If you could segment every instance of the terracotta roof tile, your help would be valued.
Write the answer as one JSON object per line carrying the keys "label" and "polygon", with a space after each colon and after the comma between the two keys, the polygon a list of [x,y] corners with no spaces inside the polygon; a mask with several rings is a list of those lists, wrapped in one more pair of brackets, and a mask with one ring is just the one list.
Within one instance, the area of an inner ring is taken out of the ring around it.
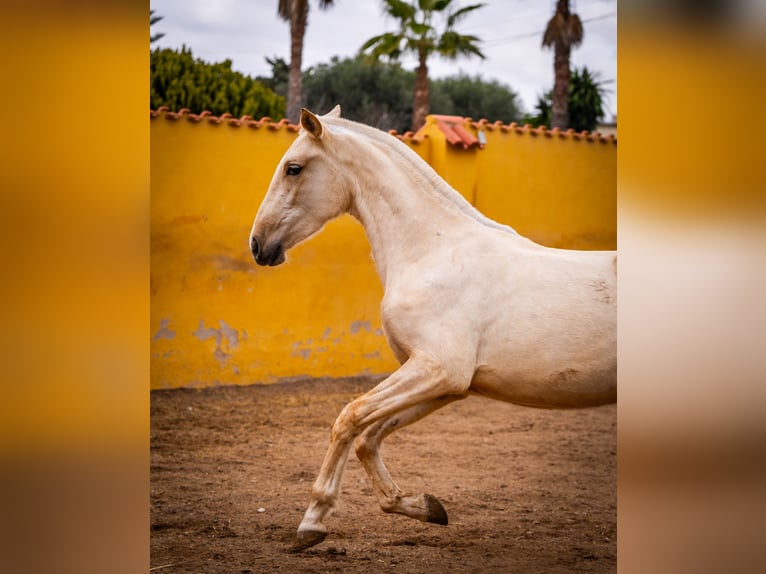
{"label": "terracotta roof tile", "polygon": [[464,126],[471,123],[470,118],[465,118],[458,116],[432,115],[433,120],[438,129],[444,134],[447,140],[451,145],[460,146],[466,149],[475,146],[482,148],[483,146],[477,137],[466,129]]}
{"label": "terracotta roof tile", "polygon": [[419,144],[429,137],[428,134],[416,134],[411,131],[407,131],[403,134],[399,134],[397,130],[391,128],[387,133],[406,143],[414,145]]}
{"label": "terracotta roof tile", "polygon": [[[434,121],[439,128],[445,135],[450,144],[461,146],[465,148],[475,145],[483,147],[475,137],[465,128],[471,126],[479,131],[483,130],[492,131],[498,130],[523,135],[551,137],[557,136],[564,139],[570,138],[576,141],[584,141],[616,144],[617,138],[612,134],[604,135],[598,132],[590,132],[586,130],[578,132],[571,128],[567,130],[562,130],[558,128],[549,129],[544,126],[534,127],[530,124],[521,125],[516,122],[504,124],[500,121],[489,122],[485,117],[475,122],[470,118],[465,118],[458,116],[451,116],[433,115]],[[469,138],[462,137],[467,133]]]}
{"label": "terracotta roof tile", "polygon": [[[586,130],[578,132],[571,128],[565,131],[558,128],[548,129],[543,126],[535,128],[529,124],[522,126],[515,122],[504,124],[500,121],[490,122],[485,118],[477,121],[459,116],[432,115],[433,121],[439,130],[443,133],[450,144],[466,149],[473,147],[483,148],[484,144],[466,128],[470,126],[478,130],[511,132],[523,135],[568,138],[578,141],[609,143],[616,144],[617,138],[612,134],[604,135],[598,132],[590,132]],[[185,118],[195,124],[204,120],[215,125],[225,123],[233,127],[247,126],[253,129],[265,128],[276,131],[282,129],[292,132],[299,132],[300,126],[285,119],[274,122],[267,115],[256,121],[249,114],[236,119],[229,113],[225,113],[220,116],[215,116],[209,111],[203,111],[199,114],[192,114],[188,108],[182,108],[176,112],[170,111],[167,106],[162,106],[155,110],[150,109],[150,118],[155,119],[162,116],[169,120],[177,120]],[[421,132],[415,133],[408,131],[400,135],[394,129],[387,132],[401,140],[414,145],[422,142],[429,135]]]}
{"label": "terracotta roof tile", "polygon": [[477,137],[467,130],[463,126],[458,124],[452,128],[453,132],[458,135],[463,143],[463,146],[467,148],[473,145],[479,145],[479,147],[483,147],[480,143]]}
{"label": "terracotta roof tile", "polygon": [[273,130],[278,130],[283,128],[289,131],[296,132],[300,129],[299,125],[289,123],[288,119],[283,119],[277,122],[272,122],[271,118],[265,116],[259,120],[254,120],[250,115],[245,115],[240,118],[235,118],[229,113],[225,113],[220,116],[214,116],[211,112],[206,110],[198,114],[192,114],[189,109],[183,108],[176,112],[171,112],[167,106],[162,106],[155,110],[150,110],[150,118],[155,119],[162,116],[170,120],[176,120],[184,118],[194,123],[198,123],[204,120],[211,124],[218,125],[225,123],[233,127],[237,127],[246,126],[255,129],[263,127]]}

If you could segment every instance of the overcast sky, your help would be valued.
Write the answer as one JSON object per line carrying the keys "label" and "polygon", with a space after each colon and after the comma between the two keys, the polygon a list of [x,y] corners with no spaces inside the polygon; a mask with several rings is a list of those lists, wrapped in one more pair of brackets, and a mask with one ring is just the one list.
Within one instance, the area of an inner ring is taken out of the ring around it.
{"label": "overcast sky", "polygon": [[[278,56],[289,62],[289,25],[277,16],[278,0],[151,0],[151,9],[165,18],[152,27],[152,33],[164,32],[165,36],[151,46],[178,48],[183,44],[191,48],[194,56],[210,62],[219,62],[227,58],[232,60],[234,69],[248,75],[270,76],[271,70],[264,58]],[[532,111],[539,95],[553,87],[553,51],[541,48],[542,33],[555,8],[555,0],[486,0],[484,7],[469,14],[456,28],[462,33],[476,35],[483,40],[481,48],[487,59],[472,58],[449,61],[434,57],[429,60],[430,77],[435,78],[453,75],[462,72],[500,81],[519,94],[526,111]],[[396,30],[396,22],[383,14],[380,0],[336,0],[332,8],[320,11],[317,0],[309,0],[310,6],[308,29],[304,41],[303,68],[329,61],[332,56],[347,57],[355,55],[366,40],[381,33]],[[608,94],[605,108],[607,121],[617,114],[616,51],[617,0],[571,0],[570,5],[583,21],[585,33],[583,44],[572,51],[571,66],[580,67],[584,65],[607,81]],[[406,68],[415,69],[415,60],[408,58],[401,61]],[[461,0],[459,6],[474,4],[478,0]]]}

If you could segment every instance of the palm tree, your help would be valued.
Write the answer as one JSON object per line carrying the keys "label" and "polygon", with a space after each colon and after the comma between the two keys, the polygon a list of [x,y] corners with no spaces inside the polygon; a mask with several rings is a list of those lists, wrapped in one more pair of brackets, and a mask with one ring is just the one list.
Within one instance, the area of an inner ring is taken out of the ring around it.
{"label": "palm tree", "polygon": [[[609,91],[604,85],[610,82],[600,80],[599,74],[592,72],[585,66],[581,69],[574,68],[571,72],[571,76],[568,91],[568,126],[579,132],[583,130],[594,131],[599,123],[604,117],[604,103]],[[550,90],[544,94],[538,96],[535,115],[527,115],[522,121],[533,125],[551,127],[553,90]]]}
{"label": "palm tree", "polygon": [[[462,35],[454,30],[454,25],[472,11],[484,6],[484,4],[477,4],[457,9],[450,7],[454,0],[421,0],[408,2],[401,0],[383,0],[385,13],[400,21],[400,28],[398,32],[388,32],[369,39],[361,48],[360,52],[367,52],[376,60],[383,57],[396,61],[403,53],[409,52],[415,54],[418,60],[416,75],[413,106],[412,127],[413,131],[421,128],[429,111],[429,85],[427,61],[430,56],[434,54],[453,60],[460,56],[468,56],[475,55],[483,59],[485,57],[478,47],[479,38],[472,35]],[[436,19],[441,20],[442,26],[437,27]]]}
{"label": "palm tree", "polygon": [[571,48],[580,44],[584,34],[581,20],[578,15],[570,12],[569,0],[558,0],[554,15],[548,23],[543,38],[543,47],[554,47],[554,81],[552,111],[552,127],[568,129],[568,99],[570,76],[570,69],[569,65]]}
{"label": "palm tree", "polygon": [[[291,50],[287,102],[287,118],[292,122],[297,123],[300,115],[302,83],[302,54],[304,37],[308,19],[309,5],[308,0],[279,0],[278,7],[278,15],[290,24]],[[319,0],[319,8],[326,9],[333,5],[333,0]]]}

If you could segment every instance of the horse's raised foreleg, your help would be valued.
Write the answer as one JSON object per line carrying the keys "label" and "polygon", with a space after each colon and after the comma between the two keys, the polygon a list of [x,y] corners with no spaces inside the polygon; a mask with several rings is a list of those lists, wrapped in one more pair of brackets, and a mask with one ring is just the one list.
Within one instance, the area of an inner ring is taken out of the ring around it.
{"label": "horse's raised foreleg", "polygon": [[302,550],[320,542],[325,538],[327,530],[323,522],[335,505],[339,492],[342,475],[350,448],[355,438],[371,425],[417,405],[433,401],[444,395],[459,395],[465,392],[471,382],[467,375],[462,382],[456,374],[445,369],[439,362],[422,355],[413,355],[396,371],[374,388],[344,407],[333,426],[327,451],[318,476],[313,485],[309,504],[299,528],[292,551]]}
{"label": "horse's raised foreleg", "polygon": [[390,476],[380,454],[380,444],[391,433],[417,421],[437,410],[457,400],[464,399],[467,395],[446,395],[430,401],[416,405],[371,425],[356,439],[356,454],[363,465],[373,483],[374,490],[383,512],[402,514],[422,521],[446,525],[448,520],[446,511],[437,498],[429,494],[404,494]]}

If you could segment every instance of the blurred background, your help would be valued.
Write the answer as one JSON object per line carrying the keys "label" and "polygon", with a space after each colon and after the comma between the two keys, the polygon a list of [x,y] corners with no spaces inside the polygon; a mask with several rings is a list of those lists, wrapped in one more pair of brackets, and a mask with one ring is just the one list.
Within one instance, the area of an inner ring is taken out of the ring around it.
{"label": "blurred background", "polygon": [[[187,108],[197,114],[202,106],[216,114],[287,117],[295,123],[300,103],[322,114],[342,99],[346,117],[385,129],[416,130],[423,124],[424,112],[413,118],[413,107],[424,105],[413,97],[416,84],[422,94],[430,79],[430,94],[424,95],[429,113],[547,125],[554,119],[560,127],[595,130],[599,123],[615,124],[617,112],[616,59],[617,0],[465,2],[404,2],[400,0],[318,1],[234,1],[217,2],[154,0],[152,4],[152,107]],[[254,81],[285,99],[286,109],[265,103],[269,96],[252,93],[251,106],[243,105],[247,97],[236,98],[226,83]],[[573,121],[550,117],[555,93],[557,101],[570,95]],[[205,66],[229,74],[226,82],[203,81]],[[184,68],[175,85],[166,76],[179,70]],[[265,100],[260,108],[254,101]]]}

